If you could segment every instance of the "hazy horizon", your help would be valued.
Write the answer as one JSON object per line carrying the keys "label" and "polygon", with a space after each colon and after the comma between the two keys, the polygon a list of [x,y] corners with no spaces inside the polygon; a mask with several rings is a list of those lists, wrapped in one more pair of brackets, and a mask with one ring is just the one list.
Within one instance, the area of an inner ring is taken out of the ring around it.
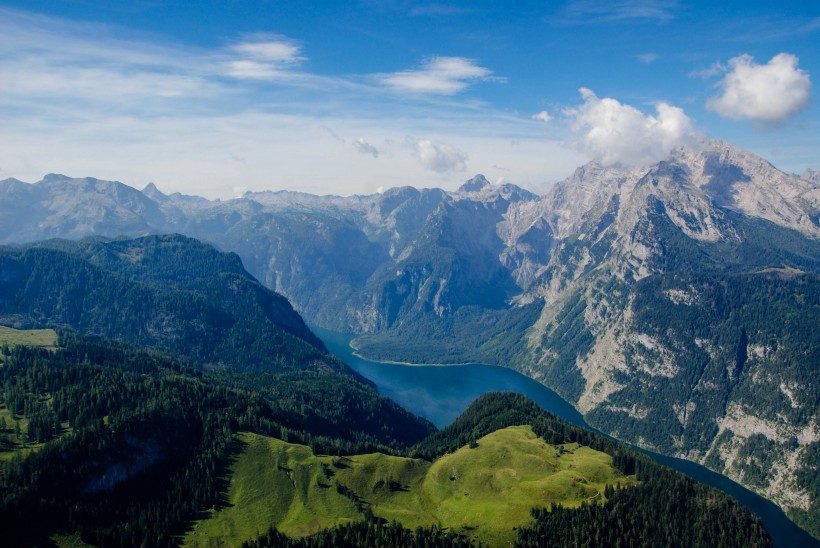
{"label": "hazy horizon", "polygon": [[0,73],[7,84],[1,92],[0,177],[35,181],[52,172],[122,181],[139,189],[153,181],[165,194],[177,192],[226,199],[249,190],[286,190],[336,195],[369,194],[394,186],[441,187],[452,191],[476,172],[541,193],[588,161],[634,164],[659,160],[672,148],[705,137],[724,140],[758,154],[789,174],[820,167],[820,107],[813,98],[811,77],[820,71],[820,13],[803,2],[686,2],[675,0],[572,0],[548,6],[523,2],[388,2],[326,3],[311,7],[263,2],[195,4],[130,1],[99,5],[81,1],[0,1]]}

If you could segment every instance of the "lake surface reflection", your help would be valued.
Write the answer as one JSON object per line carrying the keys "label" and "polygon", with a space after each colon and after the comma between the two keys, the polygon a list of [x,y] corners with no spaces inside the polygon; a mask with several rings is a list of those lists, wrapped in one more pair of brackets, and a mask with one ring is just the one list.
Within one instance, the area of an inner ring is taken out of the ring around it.
{"label": "lake surface reflection", "polygon": [[[515,371],[502,367],[473,364],[452,366],[406,365],[368,360],[356,356],[350,346],[351,335],[311,327],[315,334],[321,338],[330,352],[343,360],[361,375],[375,383],[380,393],[392,399],[410,411],[431,421],[439,428],[445,427],[461,414],[478,396],[491,391],[511,391],[526,395],[546,410],[571,423],[595,430],[587,425],[580,413],[557,394],[543,385]],[[769,501],[725,477],[695,463],[642,450],[657,462],[675,469],[695,479],[728,493],[759,516],[772,537],[776,546],[786,548],[820,546],[819,542],[788,519],[781,509]]]}

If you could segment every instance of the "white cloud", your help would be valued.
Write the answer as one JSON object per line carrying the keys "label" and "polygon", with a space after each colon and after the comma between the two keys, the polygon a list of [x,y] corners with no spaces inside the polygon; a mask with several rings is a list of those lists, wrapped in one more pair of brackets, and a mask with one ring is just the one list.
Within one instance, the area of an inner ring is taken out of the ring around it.
{"label": "white cloud", "polygon": [[690,72],[689,75],[690,78],[699,78],[706,79],[711,78],[718,75],[723,74],[728,70],[726,66],[719,62],[715,62],[707,69],[699,70]]}
{"label": "white cloud", "polygon": [[300,55],[300,47],[290,40],[285,38],[271,39],[257,38],[256,40],[248,41],[236,44],[229,48],[238,53],[249,57],[255,59],[278,63],[294,63],[304,60]]}
{"label": "white cloud", "polygon": [[286,76],[296,65],[305,59],[301,55],[301,48],[293,41],[284,37],[261,35],[255,35],[251,39],[232,45],[227,49],[238,57],[227,62],[227,74],[235,78],[242,79],[271,80]]}
{"label": "white cloud", "polygon": [[374,146],[370,144],[362,138],[358,138],[353,142],[353,146],[360,152],[364,154],[370,155],[374,158],[378,158],[379,154],[379,150]]}
{"label": "white cloud", "polygon": [[[511,115],[478,102],[466,103],[399,96],[367,77],[320,76],[301,69],[302,51],[273,44],[289,40],[261,36],[243,37],[216,49],[168,42],[120,27],[38,16],[0,7],[0,74],[14,85],[0,86],[0,110],[4,113],[0,131],[0,164],[3,176],[34,182],[50,171],[124,181],[140,189],[152,180],[165,191],[229,199],[242,190],[290,189],[316,193],[355,194],[406,184],[454,189],[464,181],[458,170],[476,169],[491,178],[502,175],[515,183],[540,192],[569,173],[585,159],[553,139],[544,139],[543,129],[525,116]],[[487,70],[457,58],[430,63],[438,73],[465,83],[493,78]],[[379,162],[350,148],[358,136],[366,136],[368,145],[378,144]],[[230,62],[250,62],[233,66],[244,78],[225,77]],[[421,135],[431,143],[417,147],[406,135]],[[264,95],[252,75],[266,78]],[[278,69],[288,78],[275,76]],[[440,143],[458,144],[458,149]]]}
{"label": "white cloud", "polygon": [[466,162],[468,158],[467,154],[456,148],[448,145],[437,145],[429,140],[419,140],[414,143],[414,154],[418,160],[425,169],[439,173],[446,173],[456,171],[461,172],[467,169]]}
{"label": "white cloud", "polygon": [[274,65],[253,60],[237,60],[228,63],[228,67],[227,74],[235,78],[244,79],[251,79],[270,80],[281,76],[284,74],[282,70]]}
{"label": "white cloud", "polygon": [[477,65],[474,60],[461,57],[434,57],[424,62],[421,69],[402,71],[394,73],[380,75],[379,79],[382,84],[399,91],[423,94],[428,93],[432,94],[453,95],[462,91],[473,82],[491,78],[492,72],[488,69]]}
{"label": "white cloud", "polygon": [[575,148],[605,165],[620,163],[637,166],[650,164],[665,159],[673,149],[679,146],[694,145],[699,138],[692,122],[681,109],[662,102],[655,104],[656,116],[645,114],[633,107],[611,98],[599,98],[590,90],[583,88],[579,91],[585,101],[580,107],[565,110],[576,133]]}
{"label": "white cloud", "polygon": [[781,52],[764,65],[756,64],[751,55],[741,55],[730,60],[728,71],[719,84],[722,93],[709,99],[706,106],[723,117],[735,119],[748,119],[764,124],[775,124],[783,122],[800,111],[808,105],[811,94],[811,82],[807,72],[798,68],[798,58],[794,55]]}
{"label": "white cloud", "polygon": [[571,23],[580,23],[584,24],[628,20],[653,20],[666,21],[672,19],[679,6],[679,2],[675,0],[571,0],[561,14],[565,21]]}
{"label": "white cloud", "polygon": [[551,121],[552,117],[547,112],[543,110],[531,116],[531,119],[538,121],[541,121],[547,123]]}
{"label": "white cloud", "polygon": [[650,64],[654,62],[659,59],[659,55],[655,53],[647,52],[649,53],[645,53],[637,55],[637,59],[641,62],[645,64]]}

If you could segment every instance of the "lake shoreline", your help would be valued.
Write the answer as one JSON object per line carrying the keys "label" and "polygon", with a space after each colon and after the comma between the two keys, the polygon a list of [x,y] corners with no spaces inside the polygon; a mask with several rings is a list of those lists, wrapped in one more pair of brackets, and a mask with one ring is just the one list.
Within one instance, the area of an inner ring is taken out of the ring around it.
{"label": "lake shoreline", "polygon": [[[479,365],[491,367],[505,367],[495,364],[485,364],[477,362],[451,363],[417,363],[384,359],[365,355],[361,353],[360,349],[354,344],[355,338],[352,337],[348,345],[351,350],[351,354],[359,359],[375,363],[380,363],[394,365],[399,365],[411,367],[454,367],[475,365]],[[311,328],[315,330],[317,328]]]}
{"label": "lake shoreline", "polygon": [[[409,411],[430,420],[439,428],[447,426],[477,397],[489,391],[513,391],[529,397],[545,410],[569,422],[602,434],[612,439],[587,423],[584,417],[568,402],[544,385],[512,369],[497,365],[475,364],[454,364],[438,366],[427,364],[407,364],[369,359],[358,355],[352,343],[353,335],[311,327],[329,349],[358,373],[375,384],[380,393],[392,399]],[[820,542],[788,518],[782,509],[769,500],[730,479],[695,462],[652,452],[616,439],[643,452],[659,463],[724,492],[735,498],[761,518],[770,534],[775,546],[786,548],[793,546],[820,546]]]}

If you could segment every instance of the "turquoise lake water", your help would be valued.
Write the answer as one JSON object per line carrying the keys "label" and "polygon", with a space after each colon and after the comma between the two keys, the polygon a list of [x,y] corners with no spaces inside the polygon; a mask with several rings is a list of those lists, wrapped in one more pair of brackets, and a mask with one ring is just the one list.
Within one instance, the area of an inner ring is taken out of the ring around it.
{"label": "turquoise lake water", "polygon": [[[380,393],[392,399],[410,411],[431,421],[439,428],[447,426],[473,401],[482,394],[494,391],[512,391],[526,395],[546,410],[574,424],[590,428],[576,409],[557,394],[534,380],[504,367],[472,364],[468,365],[446,366],[404,365],[366,360],[356,356],[350,346],[351,335],[339,333],[312,327],[313,331],[321,338],[330,352],[339,357],[360,374],[375,383]],[[643,451],[656,461],[721,490],[731,495],[759,516],[778,547],[789,548],[820,546],[819,542],[794,524],[776,505],[723,476],[692,462]]]}

